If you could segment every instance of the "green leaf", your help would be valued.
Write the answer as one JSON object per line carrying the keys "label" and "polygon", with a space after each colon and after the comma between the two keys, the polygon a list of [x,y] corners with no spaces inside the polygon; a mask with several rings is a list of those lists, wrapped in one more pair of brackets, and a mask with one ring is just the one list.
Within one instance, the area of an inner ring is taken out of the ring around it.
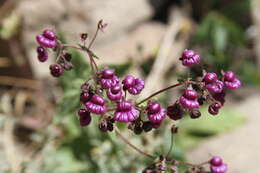
{"label": "green leaf", "polygon": [[245,120],[245,118],[235,111],[223,108],[218,115],[214,116],[210,115],[208,112],[206,107],[205,107],[201,109],[202,116],[200,118],[196,119],[191,119],[188,117],[181,121],[180,120],[179,127],[181,128],[178,135],[178,141],[183,148],[188,148],[193,147],[197,144],[203,140],[207,139],[207,137],[209,137],[222,133],[226,132],[235,128],[241,125]]}

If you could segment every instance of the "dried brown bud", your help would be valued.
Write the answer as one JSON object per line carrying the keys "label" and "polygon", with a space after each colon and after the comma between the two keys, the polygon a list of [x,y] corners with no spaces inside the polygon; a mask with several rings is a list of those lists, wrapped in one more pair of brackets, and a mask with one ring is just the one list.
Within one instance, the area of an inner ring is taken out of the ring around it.
{"label": "dried brown bud", "polygon": [[102,18],[98,23],[98,29],[99,29],[103,32],[105,28],[106,28],[108,24],[107,23],[103,23],[103,22]]}
{"label": "dried brown bud", "polygon": [[85,41],[87,39],[88,35],[87,33],[81,33],[80,35],[81,39]]}
{"label": "dried brown bud", "polygon": [[147,121],[143,122],[143,123],[142,127],[145,132],[148,132],[152,130],[153,126],[151,122],[150,121]]}
{"label": "dried brown bud", "polygon": [[173,133],[173,134],[178,132],[178,127],[177,127],[174,125],[172,125],[171,129],[171,133]]}
{"label": "dried brown bud", "polygon": [[67,61],[71,61],[72,57],[73,56],[69,53],[67,51],[64,55],[65,60]]}
{"label": "dried brown bud", "polygon": [[199,118],[201,116],[201,112],[199,110],[195,109],[196,110],[192,110],[190,113],[190,117],[193,119]]}

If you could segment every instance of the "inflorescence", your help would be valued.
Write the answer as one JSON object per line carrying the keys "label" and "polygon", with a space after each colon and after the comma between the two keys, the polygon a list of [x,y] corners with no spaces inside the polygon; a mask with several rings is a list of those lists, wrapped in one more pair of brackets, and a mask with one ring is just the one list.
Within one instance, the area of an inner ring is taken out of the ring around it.
{"label": "inflorescence", "polygon": [[[100,117],[98,126],[101,131],[106,132],[114,131],[116,127],[116,122],[127,123],[128,129],[132,130],[135,134],[139,134],[160,128],[167,116],[174,121],[182,119],[187,114],[193,119],[201,117],[199,109],[202,105],[208,104],[208,112],[212,115],[217,115],[220,109],[224,106],[225,100],[226,90],[234,90],[241,87],[241,83],[233,71],[221,72],[221,77],[213,72],[209,72],[203,71],[203,76],[195,80],[189,79],[182,80],[178,83],[157,91],[148,97],[140,101],[127,98],[128,94],[133,95],[139,95],[145,87],[145,82],[141,78],[135,77],[129,74],[122,79],[117,76],[115,70],[108,67],[99,69],[94,59],[96,57],[90,49],[97,36],[98,31],[102,30],[106,25],[99,21],[95,36],[86,47],[87,34],[81,34],[81,39],[82,43],[78,46],[63,44],[58,38],[54,30],[47,29],[35,37],[40,47],[37,47],[38,59],[41,63],[47,61],[48,57],[48,51],[52,50],[58,53],[57,59],[55,64],[50,65],[50,72],[52,76],[57,77],[63,75],[65,70],[69,70],[73,68],[71,61],[71,56],[66,49],[73,48],[86,52],[93,72],[91,76],[80,88],[82,92],[79,97],[83,107],[78,112],[79,122],[80,126],[86,126],[91,123],[92,115],[96,115]],[[176,87],[183,87],[183,94],[174,102],[165,108],[153,97]],[[196,51],[185,49],[180,60],[183,65],[189,67],[198,65],[201,60],[201,56]],[[214,157],[206,163],[210,165],[211,173],[225,173],[227,170],[227,166],[220,157]],[[201,165],[191,166],[197,171],[202,173],[203,170]],[[182,164],[175,160],[175,165]],[[158,162],[162,163],[166,159],[162,159]],[[149,166],[146,170],[150,170]],[[155,167],[154,170],[159,168]]]}

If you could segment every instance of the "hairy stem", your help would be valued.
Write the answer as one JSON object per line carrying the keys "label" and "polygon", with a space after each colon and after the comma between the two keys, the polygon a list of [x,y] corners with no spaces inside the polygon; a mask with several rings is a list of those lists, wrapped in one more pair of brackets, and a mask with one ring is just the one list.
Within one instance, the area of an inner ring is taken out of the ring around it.
{"label": "hairy stem", "polygon": [[152,94],[146,98],[136,104],[137,105],[139,105],[145,102],[155,96],[170,89],[174,88],[183,84],[184,83],[178,83],[173,85],[172,85],[168,87],[162,89]]}
{"label": "hairy stem", "polygon": [[156,157],[152,155],[142,151],[142,150],[138,148],[130,142],[127,138],[122,135],[118,128],[115,128],[115,131],[118,136],[130,147],[139,153],[150,158],[155,159]]}

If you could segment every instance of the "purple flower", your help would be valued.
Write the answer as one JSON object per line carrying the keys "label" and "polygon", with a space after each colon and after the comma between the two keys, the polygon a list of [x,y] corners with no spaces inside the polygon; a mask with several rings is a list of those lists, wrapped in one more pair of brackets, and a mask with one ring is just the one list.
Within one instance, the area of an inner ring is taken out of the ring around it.
{"label": "purple flower", "polygon": [[106,112],[105,101],[103,98],[97,95],[93,95],[95,96],[92,96],[91,100],[85,103],[85,106],[88,111],[95,114],[104,114]]}
{"label": "purple flower", "polygon": [[198,95],[196,91],[194,90],[188,89],[187,88],[184,92],[183,96],[180,97],[179,101],[182,106],[187,109],[192,109],[199,108],[199,104],[197,100]]}
{"label": "purple flower", "polygon": [[56,34],[53,30],[49,29],[46,29],[44,30],[42,35],[45,37],[50,40],[56,40],[57,38]]}
{"label": "purple flower", "polygon": [[219,93],[223,91],[224,84],[222,84],[224,83],[216,78],[218,78],[216,73],[208,73],[204,76],[203,80],[205,83],[205,88],[211,93]]}
{"label": "purple flower", "polygon": [[219,113],[219,109],[223,106],[219,103],[214,103],[210,105],[208,109],[208,112],[213,115],[217,115]]}
{"label": "purple flower", "polygon": [[215,166],[211,165],[210,167],[211,173],[226,173],[228,169],[227,164],[224,163],[220,166]]}
{"label": "purple flower", "polygon": [[127,89],[134,86],[135,84],[135,78],[131,75],[127,75],[122,82],[124,90],[128,90]]}
{"label": "purple flower", "polygon": [[128,91],[129,93],[133,95],[137,95],[140,94],[141,90],[142,91],[144,87],[144,81],[142,79],[133,77],[132,75],[127,75],[122,82],[123,84],[123,89]]}
{"label": "purple flower", "polygon": [[210,160],[210,164],[214,166],[218,166],[222,165],[223,162],[221,157],[215,156]]}
{"label": "purple flower", "polygon": [[91,97],[92,99],[93,94],[93,92],[92,94],[89,90],[88,92],[82,92],[80,95],[80,100],[82,103],[86,103],[86,102],[90,101]]}
{"label": "purple flower", "polygon": [[217,101],[219,101],[222,105],[223,106],[225,102],[225,95],[226,95],[225,91],[223,91],[219,93],[215,93],[211,96]]}
{"label": "purple flower", "polygon": [[139,112],[133,107],[131,102],[129,101],[122,101],[117,104],[117,109],[115,113],[114,114],[114,118],[116,121],[123,122],[131,122],[135,120],[139,117]]}
{"label": "purple flower", "polygon": [[226,173],[228,168],[227,165],[228,164],[223,163],[222,159],[219,157],[214,156],[210,161],[210,169],[212,173]]}
{"label": "purple flower", "polygon": [[191,66],[197,64],[199,64],[201,58],[200,55],[198,55],[195,51],[191,50],[185,49],[182,54],[182,57],[179,59],[181,60],[183,65],[186,66]]}
{"label": "purple flower", "polygon": [[229,72],[225,72],[224,77],[224,83],[227,88],[231,90],[234,90],[240,88],[242,84],[241,83],[241,82],[232,71],[227,71]]}
{"label": "purple flower", "polygon": [[61,76],[64,72],[64,71],[63,67],[59,64],[52,64],[51,66],[50,64],[49,70],[50,68],[50,72],[53,77],[57,77]]}
{"label": "purple flower", "polygon": [[47,29],[43,31],[43,34],[40,34],[36,36],[36,39],[39,45],[43,46],[41,47],[51,48],[55,47],[57,44],[57,40],[56,33],[52,30]]}
{"label": "purple flower", "polygon": [[91,120],[90,112],[89,112],[85,109],[80,109],[78,112],[78,113],[80,120],[80,125],[82,126],[86,126],[90,124]]}
{"label": "purple flower", "polygon": [[103,88],[110,88],[118,83],[119,83],[119,78],[115,75],[115,71],[113,69],[105,68],[104,68],[101,73],[101,77],[100,84],[102,87]]}
{"label": "purple flower", "polygon": [[40,47],[37,47],[38,60],[41,62],[45,62],[48,58],[48,53],[43,47],[39,46]]}
{"label": "purple flower", "polygon": [[152,102],[149,102],[147,107],[148,119],[153,123],[158,123],[162,121],[166,116],[166,110],[163,108],[161,108],[160,103],[155,101],[150,101]]}
{"label": "purple flower", "polygon": [[122,89],[120,85],[118,84],[112,87],[107,90],[107,94],[108,98],[112,101],[119,101],[122,97]]}
{"label": "purple flower", "polygon": [[215,73],[206,73],[203,79],[203,81],[205,81],[207,83],[211,83],[215,82],[218,78],[217,74]]}
{"label": "purple flower", "polygon": [[170,118],[174,120],[178,120],[182,118],[184,113],[184,112],[180,106],[178,106],[180,105],[176,103],[172,105],[167,107],[167,114],[169,117]]}
{"label": "purple flower", "polygon": [[205,87],[209,92],[214,93],[219,93],[223,91],[223,89],[224,85],[222,81],[218,80],[214,81],[216,82],[209,83],[205,85]]}

